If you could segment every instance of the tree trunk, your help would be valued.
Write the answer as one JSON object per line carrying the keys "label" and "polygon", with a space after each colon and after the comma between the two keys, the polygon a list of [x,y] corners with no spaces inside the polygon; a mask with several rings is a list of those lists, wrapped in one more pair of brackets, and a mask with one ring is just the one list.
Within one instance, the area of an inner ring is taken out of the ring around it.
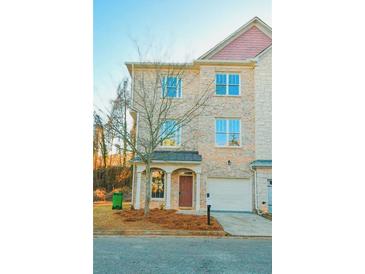
{"label": "tree trunk", "polygon": [[126,118],[127,112],[127,106],[128,105],[124,104],[123,109],[123,133],[124,131],[123,138],[123,168],[127,167],[126,166],[127,154],[127,143],[126,139],[127,133],[127,116]]}
{"label": "tree trunk", "polygon": [[149,213],[149,208],[151,193],[151,175],[150,162],[146,163],[146,169],[145,184],[146,188],[145,195],[145,201],[144,212],[144,216],[147,216]]}

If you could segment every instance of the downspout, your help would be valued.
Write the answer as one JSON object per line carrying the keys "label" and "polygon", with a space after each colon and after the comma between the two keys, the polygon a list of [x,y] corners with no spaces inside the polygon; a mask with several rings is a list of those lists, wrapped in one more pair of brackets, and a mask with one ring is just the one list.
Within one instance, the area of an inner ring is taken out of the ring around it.
{"label": "downspout", "polygon": [[132,64],[132,72],[131,79],[132,77],[131,82],[131,101],[133,107],[134,105],[133,101],[134,99],[134,64]]}
{"label": "downspout", "polygon": [[258,199],[257,182],[257,172],[255,168],[254,170],[250,164],[250,169],[253,173],[254,184],[255,194],[255,211],[260,215],[258,208]]}
{"label": "downspout", "polygon": [[[132,204],[134,207],[135,209],[136,205],[136,196],[135,198],[136,193],[133,192],[134,190],[135,178],[136,168],[136,164],[137,163],[133,162],[133,168],[132,181]],[[131,83],[131,105],[134,106],[133,102],[134,96],[134,64],[132,64],[132,68]],[[135,139],[136,137],[136,142],[137,144],[137,139],[138,121],[138,113],[136,119],[137,119],[136,124],[136,133]],[[134,201],[133,202],[133,198],[134,196]],[[134,193],[134,195],[133,194]]]}

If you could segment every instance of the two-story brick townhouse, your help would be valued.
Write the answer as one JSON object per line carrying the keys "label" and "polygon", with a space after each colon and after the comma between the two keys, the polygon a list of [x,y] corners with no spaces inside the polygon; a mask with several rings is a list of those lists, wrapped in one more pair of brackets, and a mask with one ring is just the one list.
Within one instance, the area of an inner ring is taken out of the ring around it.
{"label": "two-story brick townhouse", "polygon": [[[272,33],[271,28],[260,19],[255,17],[213,48],[189,65],[188,70],[177,82],[182,83],[171,95],[187,103],[194,90],[184,86],[183,82],[193,79],[192,75],[197,76],[195,85],[202,87],[207,82],[212,82],[211,90],[214,95],[210,100],[209,105],[196,122],[200,137],[189,141],[188,146],[180,147],[180,143],[191,134],[184,128],[169,141],[155,151],[151,184],[151,208],[160,207],[162,203],[166,208],[199,210],[206,209],[206,193],[210,194],[212,210],[254,212],[262,206],[262,202],[268,203],[271,178],[271,55]],[[144,164],[136,157],[133,162],[134,168],[132,194],[132,202],[135,208],[143,208],[145,195],[144,178]],[[134,77],[151,72],[154,68],[150,63],[132,62],[126,64],[133,82]],[[142,133],[138,123],[138,115],[134,115],[137,125],[137,135]]]}

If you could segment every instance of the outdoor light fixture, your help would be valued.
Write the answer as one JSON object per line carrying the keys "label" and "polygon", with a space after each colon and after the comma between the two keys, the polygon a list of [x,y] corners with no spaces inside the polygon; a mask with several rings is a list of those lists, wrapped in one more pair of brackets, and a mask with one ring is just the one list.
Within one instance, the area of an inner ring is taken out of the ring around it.
{"label": "outdoor light fixture", "polygon": [[229,167],[230,165],[231,167],[231,161],[229,159],[227,163]]}

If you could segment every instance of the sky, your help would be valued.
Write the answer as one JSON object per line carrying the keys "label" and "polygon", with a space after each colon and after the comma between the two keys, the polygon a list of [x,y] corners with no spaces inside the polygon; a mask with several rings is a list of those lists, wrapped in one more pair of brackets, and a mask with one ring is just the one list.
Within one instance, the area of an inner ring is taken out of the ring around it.
{"label": "sky", "polygon": [[93,51],[94,73],[94,107],[105,110],[114,96],[116,88],[119,82],[129,75],[124,63],[128,61],[140,61],[136,45],[145,53],[148,48],[152,48],[152,56],[158,55],[160,51],[167,52],[168,56],[163,56],[171,62],[187,62],[197,58],[213,47],[251,19],[256,16],[260,18],[271,27],[271,0],[228,0],[224,1],[218,0],[144,0],[94,0],[93,15]]}

